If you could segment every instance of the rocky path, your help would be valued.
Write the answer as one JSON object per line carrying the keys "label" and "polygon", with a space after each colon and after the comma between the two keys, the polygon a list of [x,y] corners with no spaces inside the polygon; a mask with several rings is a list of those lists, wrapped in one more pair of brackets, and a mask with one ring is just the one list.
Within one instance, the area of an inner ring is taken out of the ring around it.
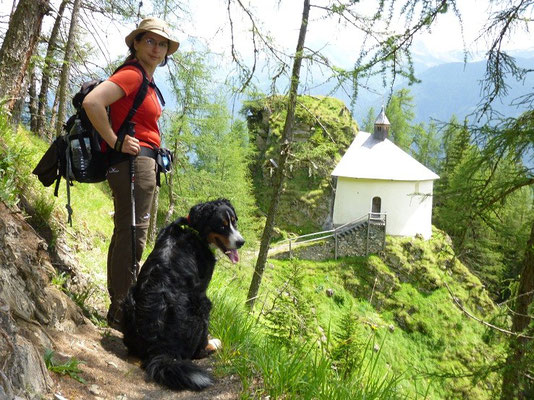
{"label": "rocky path", "polygon": [[[168,390],[152,382],[147,382],[144,375],[144,371],[140,368],[140,360],[128,356],[126,349],[122,342],[122,335],[115,330],[96,328],[89,323],[78,327],[75,332],[69,333],[55,331],[50,333],[57,350],[56,358],[63,360],[73,357],[83,362],[79,368],[83,371],[79,375],[86,381],[85,385],[70,377],[51,373],[54,382],[50,399],[58,400],[85,400],[89,399],[124,400],[208,399],[226,400],[238,399],[241,388],[239,378],[235,376],[218,377],[216,384],[212,387],[200,393],[187,391],[179,392]],[[212,370],[213,359],[207,359],[199,361],[207,370]]]}

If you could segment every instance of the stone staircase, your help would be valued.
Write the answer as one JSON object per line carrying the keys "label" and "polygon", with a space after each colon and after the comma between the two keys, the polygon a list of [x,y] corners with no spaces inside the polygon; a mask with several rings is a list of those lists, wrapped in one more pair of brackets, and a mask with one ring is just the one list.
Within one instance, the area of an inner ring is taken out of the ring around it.
{"label": "stone staircase", "polygon": [[363,242],[359,246],[364,248],[363,253],[368,255],[370,247],[370,241],[374,240],[369,231],[378,227],[383,231],[382,250],[385,243],[386,214],[369,213],[349,223],[334,228],[330,230],[308,234],[293,238],[287,239],[268,250],[273,253],[278,253],[282,252],[287,253],[288,257],[292,258],[292,253],[304,244],[308,245],[313,242],[325,242],[327,239],[331,244],[329,245],[333,252],[334,257],[337,259],[338,255],[339,244],[343,242],[347,242],[351,248],[352,238],[359,236]]}

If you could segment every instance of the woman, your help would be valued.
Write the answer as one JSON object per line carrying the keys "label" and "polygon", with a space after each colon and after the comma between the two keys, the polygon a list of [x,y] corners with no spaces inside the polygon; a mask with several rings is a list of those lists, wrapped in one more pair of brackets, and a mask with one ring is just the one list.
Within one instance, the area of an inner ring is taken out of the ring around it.
{"label": "woman", "polygon": [[[131,120],[135,125],[135,136],[117,136],[118,130],[132,106],[136,95],[143,81],[143,75],[137,66],[125,66],[99,85],[86,96],[83,106],[93,125],[111,149],[110,166],[107,172],[107,179],[113,193],[114,207],[114,229],[108,253],[107,267],[108,289],[111,302],[107,317],[110,327],[120,328],[121,314],[121,304],[134,280],[132,268],[132,225],[129,156],[135,156],[135,172],[136,274],[145,245],[152,202],[156,184],[156,165],[154,148],[160,147],[160,135],[157,122],[161,114],[161,108],[154,86],[150,85],[146,97]],[[146,18],[124,39],[131,52],[126,61],[137,62],[143,69],[148,79],[152,82],[155,69],[166,64],[167,58],[179,48],[179,42],[173,39],[166,23],[158,18]],[[109,105],[111,125],[106,109]]]}

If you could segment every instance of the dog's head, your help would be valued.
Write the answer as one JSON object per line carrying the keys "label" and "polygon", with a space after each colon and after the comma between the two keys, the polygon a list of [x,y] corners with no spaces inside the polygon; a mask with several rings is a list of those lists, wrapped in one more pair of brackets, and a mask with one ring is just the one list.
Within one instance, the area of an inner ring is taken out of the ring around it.
{"label": "dog's head", "polygon": [[217,200],[199,204],[191,208],[188,220],[191,227],[198,231],[201,237],[205,239],[208,243],[217,247],[234,263],[239,262],[239,256],[237,251],[245,242],[237,228],[237,215],[230,201],[226,199],[219,199]]}

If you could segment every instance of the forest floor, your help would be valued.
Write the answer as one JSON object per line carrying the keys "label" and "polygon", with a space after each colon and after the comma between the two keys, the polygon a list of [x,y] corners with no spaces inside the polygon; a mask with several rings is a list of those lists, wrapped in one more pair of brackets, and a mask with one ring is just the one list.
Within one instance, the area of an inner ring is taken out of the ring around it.
{"label": "forest floor", "polygon": [[[184,391],[180,392],[168,390],[153,382],[146,381],[139,359],[129,356],[122,340],[122,333],[109,328],[98,328],[90,323],[78,327],[75,332],[69,333],[54,331],[49,332],[55,343],[55,348],[60,349],[53,357],[63,363],[72,357],[82,362],[78,367],[82,371],[79,375],[86,383],[82,383],[69,376],[51,373],[54,383],[50,399],[59,400],[67,399],[72,400],[100,399],[111,400],[143,400],[190,399],[194,400],[209,399],[225,400],[238,399],[241,391],[241,383],[238,376],[216,377],[216,382],[212,387],[201,392]],[[197,362],[209,371],[213,372],[213,359],[208,358]]]}

